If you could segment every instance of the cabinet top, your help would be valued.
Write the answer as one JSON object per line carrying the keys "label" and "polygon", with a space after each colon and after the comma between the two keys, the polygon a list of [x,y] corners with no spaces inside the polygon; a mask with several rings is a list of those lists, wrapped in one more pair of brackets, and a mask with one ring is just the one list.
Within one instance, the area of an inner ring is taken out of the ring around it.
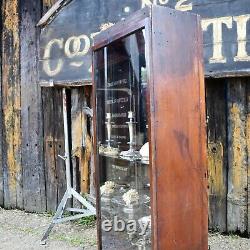
{"label": "cabinet top", "polygon": [[[157,16],[157,18],[162,17],[162,15],[157,15],[158,11],[163,11],[166,13],[165,17],[172,16],[178,17],[187,16],[193,16],[196,20],[199,15],[194,14],[175,10],[164,6],[155,5],[151,5],[145,7],[142,9],[135,12],[125,19],[121,21],[101,32],[94,37],[93,41],[92,51],[102,48],[121,38],[129,35],[137,30],[141,29],[149,25],[153,16]],[[164,23],[164,18],[161,22]]]}

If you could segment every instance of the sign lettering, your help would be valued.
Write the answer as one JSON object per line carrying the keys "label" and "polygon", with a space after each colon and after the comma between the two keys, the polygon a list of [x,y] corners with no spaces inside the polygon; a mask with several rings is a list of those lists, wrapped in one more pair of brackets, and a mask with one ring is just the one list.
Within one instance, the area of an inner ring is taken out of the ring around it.
{"label": "sign lettering", "polygon": [[[114,23],[129,16],[132,12],[149,5],[160,5],[167,6],[182,11],[190,11],[201,15],[202,19],[202,28],[204,35],[204,52],[206,73],[211,72],[235,72],[245,70],[250,70],[250,9],[249,0],[233,0],[229,1],[221,0],[216,1],[206,0],[202,1],[196,0],[125,0],[116,5],[106,0],[100,5],[97,0],[93,0],[94,3],[86,13],[85,2],[82,0],[74,0],[71,4],[63,8],[61,12],[47,28],[42,33],[42,40],[40,76],[42,81],[48,81],[52,79],[56,81],[91,79],[91,55],[90,51],[94,36]],[[75,18],[76,12],[78,13],[78,18]],[[99,15],[97,20],[94,15]]]}

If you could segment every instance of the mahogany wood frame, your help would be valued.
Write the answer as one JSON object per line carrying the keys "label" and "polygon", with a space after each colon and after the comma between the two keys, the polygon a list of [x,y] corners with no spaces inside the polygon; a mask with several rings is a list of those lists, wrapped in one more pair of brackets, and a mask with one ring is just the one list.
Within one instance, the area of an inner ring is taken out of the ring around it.
{"label": "mahogany wood frame", "polygon": [[[119,39],[129,35],[140,29],[145,28],[146,38],[146,56],[148,76],[148,98],[150,157],[152,224],[153,231],[152,238],[152,249],[157,250],[179,250],[183,249],[202,250],[208,250],[208,214],[206,148],[205,97],[202,46],[202,34],[200,26],[200,18],[196,15],[176,11],[165,7],[151,6],[138,11],[125,20],[102,32],[94,38],[94,44],[92,48],[93,54],[99,49],[106,46]],[[96,125],[96,92],[94,58],[93,60],[93,96],[94,118],[94,144],[96,191],[98,230],[98,248],[102,250],[99,200],[99,176],[97,152]]]}

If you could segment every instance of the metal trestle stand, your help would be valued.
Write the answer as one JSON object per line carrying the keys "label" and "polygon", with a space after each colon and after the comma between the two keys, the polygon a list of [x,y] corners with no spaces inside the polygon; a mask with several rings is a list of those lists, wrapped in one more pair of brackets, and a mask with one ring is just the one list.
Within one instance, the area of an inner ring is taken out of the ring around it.
{"label": "metal trestle stand", "polygon": [[[66,170],[66,175],[67,189],[59,205],[50,225],[44,235],[41,241],[41,244],[46,244],[46,240],[48,239],[50,233],[55,225],[61,223],[69,221],[78,219],[96,214],[96,210],[91,204],[72,188],[71,180],[70,159],[69,135],[68,122],[67,103],[66,90],[67,89],[63,88],[63,108],[64,124],[65,146],[65,156],[58,156],[65,160]],[[83,205],[84,209],[72,208],[66,208],[67,200],[74,198],[80,202]],[[64,211],[72,212],[77,213],[76,215],[64,217],[63,216]]]}

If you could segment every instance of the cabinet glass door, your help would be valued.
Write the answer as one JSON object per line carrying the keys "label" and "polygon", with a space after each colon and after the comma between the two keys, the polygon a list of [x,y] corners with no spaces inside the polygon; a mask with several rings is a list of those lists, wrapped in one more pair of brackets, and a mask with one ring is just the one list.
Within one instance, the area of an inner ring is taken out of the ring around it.
{"label": "cabinet glass door", "polygon": [[146,105],[147,97],[147,83],[145,51],[145,34],[143,29],[122,39],[116,41],[108,46],[98,50],[94,53],[95,68],[97,127],[97,161],[99,166],[100,188],[100,200],[102,243],[102,249],[151,249],[151,223],[150,190],[149,148],[148,137],[148,114]]}

